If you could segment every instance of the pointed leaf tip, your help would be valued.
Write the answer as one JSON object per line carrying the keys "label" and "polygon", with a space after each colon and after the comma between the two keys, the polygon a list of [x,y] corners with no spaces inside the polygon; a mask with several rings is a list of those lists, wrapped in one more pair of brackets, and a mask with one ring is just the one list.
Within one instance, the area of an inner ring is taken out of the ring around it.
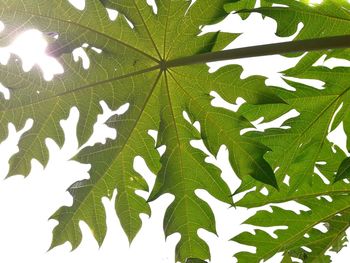
{"label": "pointed leaf tip", "polygon": [[344,159],[340,165],[337,172],[335,176],[334,183],[335,183],[343,179],[345,179],[350,178],[350,157],[348,157]]}

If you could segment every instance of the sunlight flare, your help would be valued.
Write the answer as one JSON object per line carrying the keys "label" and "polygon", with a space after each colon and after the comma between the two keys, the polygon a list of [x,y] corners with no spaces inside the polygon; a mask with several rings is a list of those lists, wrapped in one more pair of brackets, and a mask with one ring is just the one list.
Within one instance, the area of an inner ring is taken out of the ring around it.
{"label": "sunlight flare", "polygon": [[64,70],[62,66],[57,59],[47,55],[45,51],[48,45],[47,41],[43,38],[43,33],[35,29],[25,31],[17,36],[15,40],[8,46],[0,49],[0,60],[1,64],[7,64],[10,58],[11,54],[18,56],[22,62],[22,67],[23,71],[28,72],[36,65],[40,68],[46,81],[52,80],[55,75],[59,74],[63,74]]}

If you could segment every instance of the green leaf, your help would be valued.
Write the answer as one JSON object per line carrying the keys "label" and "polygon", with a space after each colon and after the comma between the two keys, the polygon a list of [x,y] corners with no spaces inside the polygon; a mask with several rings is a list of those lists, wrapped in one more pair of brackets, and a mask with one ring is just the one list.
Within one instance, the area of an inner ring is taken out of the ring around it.
{"label": "green leaf", "polygon": [[[350,225],[349,195],[343,196],[333,196],[331,202],[324,199],[308,198],[298,201],[302,204],[308,207],[311,211],[303,211],[298,214],[294,212],[277,207],[272,206],[272,212],[260,211],[254,216],[246,221],[246,223],[261,227],[270,227],[274,226],[287,227],[287,229],[278,229],[273,232],[278,237],[273,237],[262,230],[255,230],[254,234],[244,232],[235,237],[233,240],[240,243],[257,247],[256,253],[241,252],[235,255],[239,261],[246,262],[258,262],[262,259],[266,260],[278,252],[284,252],[305,262],[330,262],[330,257],[324,254],[328,249],[334,247],[339,248],[338,243],[339,238],[343,238],[345,231]],[[324,224],[327,228],[326,233],[314,227],[319,224]]]}
{"label": "green leaf", "polygon": [[[349,103],[349,68],[339,67],[332,69],[313,65],[323,54],[332,57],[348,59],[348,49],[343,50],[307,53],[296,66],[284,72],[285,76],[301,79],[322,80],[324,84],[321,90],[302,84],[297,80],[285,80],[295,91],[277,91],[287,105],[245,105],[239,111],[250,120],[255,120],[261,117],[268,123],[293,109],[298,111],[299,116],[290,119],[283,123],[284,129],[278,128],[268,129],[263,132],[250,132],[251,138],[258,138],[272,150],[266,157],[273,168],[277,169],[276,175],[280,191],[255,183],[248,178],[244,179],[239,191],[247,190],[255,186],[255,188],[245,195],[236,205],[246,207],[260,207],[271,204],[273,212],[259,211],[245,222],[258,227],[287,227],[287,229],[278,229],[273,232],[278,236],[272,237],[262,229],[256,229],[254,234],[244,232],[232,239],[237,242],[258,248],[255,254],[244,252],[235,254],[239,262],[258,262],[262,259],[266,260],[279,252],[284,252],[284,261],[291,262],[291,257],[300,259],[304,262],[330,262],[330,257],[324,254],[328,250],[340,251],[345,245],[345,232],[349,227],[349,193],[350,187],[347,181],[342,181],[346,176],[348,158],[344,152],[327,140],[327,135],[343,122],[345,133],[349,134],[348,125]],[[324,35],[329,36],[347,34],[349,22],[348,2],[327,0],[312,7],[305,2],[281,0],[272,2],[285,5],[280,7],[264,7],[255,10],[274,19],[278,22],[277,35],[288,36],[294,34],[299,22],[305,23],[296,39],[310,39]],[[310,211],[302,211],[298,215],[282,205],[289,201],[294,201],[307,207]],[[314,227],[320,224],[326,226],[327,231],[323,232]],[[273,205],[280,202],[281,208]],[[334,181],[339,181],[335,184],[330,184]]]}
{"label": "green leaf", "polygon": [[[296,92],[282,91],[277,91],[288,105],[260,105],[258,110],[250,105],[245,106],[240,110],[248,119],[253,120],[263,117],[269,121],[293,109],[299,112],[301,116],[286,121],[284,125],[292,128],[287,130],[271,129],[261,134],[251,135],[253,137],[260,137],[263,143],[272,149],[270,156],[266,156],[274,168],[280,167],[276,175],[282,182],[287,173],[291,178],[291,187],[290,192],[294,191],[303,181],[307,181],[309,177],[301,174],[312,174],[316,162],[321,161],[318,156],[329,132],[335,129],[343,121],[345,129],[348,129],[349,95],[349,68],[339,67],[331,69],[324,67],[316,67],[312,65],[324,54],[328,57],[347,58],[348,49],[334,51],[325,51],[309,52],[305,54],[296,66],[284,72],[284,76],[302,79],[320,80],[324,82],[325,90],[320,90],[301,84],[297,80],[293,81],[285,79],[286,83],[295,88]],[[309,39],[325,36],[331,36],[348,34],[350,16],[345,10],[350,7],[347,1],[324,0],[321,4],[310,5],[308,1],[268,0],[266,2],[284,5],[276,7],[262,7],[253,10],[264,15],[271,17],[277,21],[277,36],[290,36],[296,32],[299,23],[303,23],[303,27],[294,40]],[[246,189],[250,184],[242,184],[241,189]],[[329,28],[328,23],[332,23],[333,27]],[[282,155],[283,161],[278,160]],[[254,112],[262,113],[258,115]]]}
{"label": "green leaf", "polygon": [[[335,171],[345,156],[338,147],[335,155],[330,154],[331,143],[326,143],[321,152],[325,164],[316,165],[324,177],[322,177],[318,174],[312,174],[310,185],[306,184],[299,186],[297,190],[292,192],[288,183],[281,183],[279,192],[267,186],[267,194],[261,191],[261,187],[254,191],[247,193],[245,197],[236,203],[237,206],[250,207],[262,207],[266,205],[272,205],[272,213],[264,211],[259,212],[246,221],[246,223],[261,227],[274,227],[287,226],[287,229],[279,229],[274,231],[278,238],[272,237],[263,230],[255,230],[255,235],[245,232],[235,237],[234,241],[248,245],[257,246],[257,254],[243,253],[239,253],[235,256],[244,262],[248,260],[258,262],[262,259],[267,259],[279,252],[284,252],[286,257],[291,256],[301,259],[305,262],[330,262],[329,256],[325,256],[325,252],[330,249],[336,249],[339,251],[345,245],[344,238],[345,232],[349,226],[349,201],[350,185],[346,182],[340,181],[336,184],[329,184],[332,179]],[[309,211],[301,211],[299,215],[283,207],[284,202],[294,201],[307,207]],[[320,224],[327,226],[327,232],[323,232],[314,227]],[[273,205],[277,203],[282,203],[282,208]]]}
{"label": "green leaf", "polygon": [[[240,130],[252,125],[239,114],[211,106],[212,98],[209,94],[213,89],[230,102],[242,97],[250,104],[279,103],[283,102],[272,90],[266,88],[262,77],[251,77],[245,80],[240,79],[242,69],[238,66],[228,66],[212,74],[208,74],[208,67],[204,65],[167,68],[164,62],[222,49],[238,36],[221,32],[213,32],[199,36],[200,26],[218,22],[227,15],[223,7],[229,0],[210,0],[198,1],[192,4],[188,1],[157,1],[158,13],[153,13],[152,8],[144,0],[126,1],[87,1],[84,11],[77,10],[64,0],[49,2],[44,0],[34,1],[12,1],[2,0],[0,5],[1,19],[6,26],[1,35],[1,45],[8,44],[18,32],[34,27],[44,32],[57,32],[58,40],[50,38],[48,53],[56,57],[63,66],[65,73],[54,77],[53,81],[45,82],[37,67],[29,73],[23,73],[19,62],[11,58],[8,65],[1,67],[0,75],[4,85],[10,89],[11,100],[3,100],[0,107],[1,139],[6,138],[8,121],[21,127],[28,118],[34,118],[34,127],[24,135],[19,144],[20,151],[11,160],[10,175],[28,173],[30,169],[30,159],[35,158],[46,165],[49,157],[44,141],[48,136],[62,146],[64,137],[58,124],[59,120],[66,118],[71,107],[77,106],[80,112],[77,135],[80,144],[83,148],[74,159],[84,163],[91,163],[90,178],[75,183],[68,189],[73,197],[73,205],[61,207],[51,218],[59,221],[53,232],[52,248],[69,241],[74,249],[81,243],[82,235],[79,225],[81,220],[88,224],[99,245],[103,243],[106,232],[105,213],[101,198],[105,196],[111,198],[113,190],[117,189],[115,208],[123,228],[131,242],[141,227],[140,213],[150,214],[150,208],[146,200],[136,194],[136,190],[149,190],[146,182],[133,168],[134,157],[141,156],[157,177],[148,201],[154,200],[164,193],[172,193],[176,198],[167,210],[164,221],[164,229],[167,236],[176,232],[181,233],[181,239],[176,248],[176,259],[183,262],[188,258],[209,259],[210,255],[208,245],[196,235],[199,227],[216,232],[214,215],[207,203],[195,195],[195,189],[206,189],[213,197],[232,205],[231,192],[220,176],[220,170],[204,161],[206,155],[191,146],[190,140],[201,138],[212,153],[216,154],[221,144],[226,144],[231,154],[230,160],[238,176],[242,178],[248,176],[277,187],[273,171],[264,158],[269,148],[250,138],[240,135]],[[107,123],[118,131],[117,140],[108,140],[105,145],[84,146],[85,142],[90,138],[97,115],[101,113],[100,100],[104,100],[111,109],[115,109],[129,102],[129,110],[125,114],[112,117]],[[87,71],[73,60],[71,52],[85,43],[84,49],[89,57],[91,66]],[[108,18],[106,7],[116,9],[120,13],[114,22]],[[155,146],[152,138],[147,134],[149,130],[158,130],[158,138]],[[159,156],[156,148],[162,145],[167,146],[164,155]],[[203,129],[199,132],[193,127],[193,121],[200,121]],[[191,124],[183,116],[184,110],[193,119]],[[228,140],[217,138],[217,134],[223,134]],[[92,47],[101,48],[102,54],[97,53]]]}
{"label": "green leaf", "polygon": [[[298,117],[292,118],[286,121],[282,126],[291,127],[288,129],[269,129],[262,133],[260,132],[248,133],[247,135],[253,138],[259,138],[263,144],[267,145],[272,151],[266,155],[266,158],[274,169],[279,167],[276,173],[279,182],[283,181],[286,175],[290,175],[291,192],[298,188],[299,185],[310,180],[316,163],[324,161],[324,156],[322,156],[322,149],[326,142],[328,133],[331,128],[334,115],[340,105],[344,103],[343,107],[338,114],[342,114],[342,111],[348,112],[348,102],[350,82],[348,77],[339,79],[339,75],[345,76],[350,73],[349,68],[336,68],[332,70],[322,67],[313,67],[301,74],[292,76],[308,79],[317,79],[325,81],[325,89],[321,90],[293,81],[286,80],[286,82],[295,88],[296,92],[283,90],[277,91],[280,95],[289,105],[260,105],[258,110],[250,105],[243,106],[241,110],[248,119],[255,120],[261,117],[265,117],[269,121],[278,114],[283,114],[294,109],[300,114]],[[241,188],[251,188],[248,182],[246,186],[242,185]],[[333,155],[329,145],[327,152],[331,155]]]}
{"label": "green leaf", "polygon": [[[205,162],[206,154],[191,146],[191,141],[201,139],[211,154],[215,155],[223,144],[228,148],[230,164],[242,183],[237,192],[254,189],[235,205],[254,207],[294,200],[310,209],[299,214],[274,206],[271,213],[262,210],[245,222],[259,227],[288,226],[288,230],[276,230],[277,238],[272,237],[262,230],[256,230],[256,234],[242,233],[233,240],[257,247],[257,254],[243,252],[236,255],[241,262],[259,262],[279,252],[284,252],[284,262],[291,262],[294,257],[310,262],[327,262],[330,258],[324,254],[329,249],[339,251],[345,242],[344,234],[350,223],[349,184],[342,177],[346,154],[326,140],[329,133],[342,122],[346,133],[350,132],[349,110],[350,70],[342,67],[332,69],[312,66],[323,53],[329,57],[348,58],[348,50],[308,52],[294,68],[284,72],[286,77],[322,80],[325,89],[319,89],[285,78],[295,91],[265,86],[265,78],[258,76],[241,79],[242,68],[236,65],[226,66],[209,75],[207,62],[234,58],[232,54],[242,52],[242,57],[265,54],[260,47],[219,52],[239,35],[222,32],[201,33],[202,26],[220,22],[229,12],[236,11],[245,19],[250,12],[259,12],[278,21],[277,36],[289,36],[295,33],[300,22],[305,24],[296,40],[312,39],[310,49],[328,48],[329,38],[323,40],[318,38],[349,34],[349,4],[345,1],[325,0],[321,5],[311,6],[305,1],[279,0],[262,0],[262,7],[252,10],[239,10],[254,7],[256,1],[204,0],[171,0],[157,1],[157,13],[143,0],[87,0],[84,11],[77,10],[65,0],[47,1],[0,0],[0,14],[6,28],[0,33],[0,45],[7,45],[23,30],[37,28],[44,33],[49,43],[47,53],[56,58],[63,66],[65,73],[57,76],[51,81],[45,81],[37,66],[28,73],[23,72],[20,62],[13,58],[0,68],[0,80],[11,92],[11,100],[1,98],[0,111],[0,141],[7,137],[9,121],[19,128],[31,117],[35,124],[21,139],[19,145],[20,151],[11,158],[9,175],[29,174],[32,157],[46,165],[49,158],[45,142],[46,137],[53,138],[62,147],[64,136],[58,124],[61,119],[66,118],[71,108],[76,105],[80,112],[77,134],[80,150],[74,160],[91,164],[90,178],[75,183],[68,189],[73,197],[73,205],[61,207],[51,218],[59,221],[53,232],[51,248],[69,241],[74,249],[81,243],[82,237],[79,222],[84,220],[90,228],[99,245],[103,243],[107,231],[105,213],[101,198],[110,197],[116,188],[115,209],[125,232],[131,242],[141,227],[140,213],[150,215],[149,203],[167,192],[174,196],[174,200],[166,210],[163,227],[166,236],[180,232],[181,238],[176,247],[176,260],[183,262],[203,262],[210,257],[209,246],[196,234],[200,228],[216,233],[215,216],[209,205],[195,194],[196,189],[203,189],[220,201],[233,205],[230,191],[217,167]],[[113,116],[105,123],[117,130],[117,139],[90,146],[85,144],[93,133],[93,126],[102,110],[99,104],[102,99],[113,110],[128,103],[129,109],[125,114]],[[300,115],[285,121],[285,127],[241,134],[244,129],[255,127],[251,122],[263,116],[268,122],[292,110],[296,110]],[[234,102],[241,96],[246,102],[237,112],[211,106],[211,91],[216,91],[225,101]],[[133,166],[136,156],[141,156],[156,176],[155,184],[151,190],[143,177],[136,172]],[[265,47],[265,51],[272,55],[274,47],[282,53],[300,51],[301,41]],[[72,58],[72,51],[81,47],[87,52],[91,66],[86,70]],[[119,11],[115,22],[108,18],[107,8]],[[148,201],[136,193],[137,189],[149,192]],[[151,129],[159,132],[155,142],[148,134]],[[313,227],[322,223],[328,228],[325,233]],[[156,149],[165,145],[165,152],[160,156]],[[200,125],[199,130],[194,123],[198,121]],[[291,179],[285,184],[286,175]]]}
{"label": "green leaf", "polygon": [[[239,11],[243,9],[250,9],[254,8],[255,4],[256,4],[256,0],[248,0],[244,1],[240,0],[233,0],[232,2],[225,5],[224,7],[226,11],[226,12]],[[249,14],[250,13],[239,13],[240,16],[244,19],[248,18]]]}
{"label": "green leaf", "polygon": [[[345,232],[349,227],[349,182],[342,180],[348,159],[342,150],[328,141],[327,136],[342,122],[348,128],[349,96],[349,68],[341,67],[329,68],[313,65],[324,53],[329,57],[347,58],[348,50],[343,50],[307,53],[296,66],[284,72],[285,80],[296,91],[285,91],[277,89],[277,93],[288,103],[284,105],[245,105],[239,110],[249,121],[263,117],[267,123],[292,110],[296,110],[300,115],[289,119],[282,124],[283,128],[268,129],[263,132],[250,132],[246,135],[258,139],[272,150],[265,157],[276,171],[276,176],[280,191],[245,178],[238,191],[251,190],[235,205],[246,207],[261,207],[265,205],[272,206],[272,212],[260,211],[245,222],[258,227],[254,233],[243,232],[233,239],[237,242],[258,248],[255,254],[244,252],[235,254],[239,261],[258,262],[262,259],[266,260],[279,252],[283,252],[285,261],[290,262],[292,258],[298,258],[305,262],[330,262],[330,257],[324,254],[329,250],[339,251],[345,244]],[[277,35],[286,36],[295,33],[298,23],[303,22],[304,26],[295,39],[310,39],[324,35],[330,36],[344,34],[348,29],[348,2],[325,0],[320,5],[310,6],[303,1],[269,1],[285,5],[274,8],[264,7],[256,10],[265,15],[274,18],[278,23]],[[302,211],[298,214],[288,210],[284,203],[294,201],[307,207],[310,211]],[[319,89],[300,83],[300,79],[324,81],[323,89]],[[282,227],[286,228],[273,231],[277,236],[271,237],[263,227]],[[318,229],[317,225],[323,225],[328,229],[324,232]],[[335,25],[332,30],[327,24]],[[278,202],[282,207],[274,206]],[[287,77],[294,77],[292,81]],[[338,180],[336,184],[330,183]]]}
{"label": "green leaf", "polygon": [[350,173],[349,168],[350,168],[349,157],[348,157],[344,159],[340,165],[336,174],[335,179],[334,181],[336,182],[340,180],[345,179],[350,177]]}
{"label": "green leaf", "polygon": [[[308,39],[323,37],[335,36],[349,34],[350,30],[350,15],[348,11],[350,7],[348,0],[325,0],[318,4],[311,5],[309,0],[296,1],[284,0],[263,0],[263,7],[253,10],[274,19],[277,23],[277,27],[276,34],[281,37],[287,37],[295,34],[298,30],[298,26],[302,24],[302,28],[295,38],[295,40]],[[299,73],[310,67],[324,54],[326,54],[331,57],[332,52],[312,52],[304,55],[300,63],[296,66],[286,71],[286,73],[290,75]],[[278,4],[282,6],[269,7],[265,3]]]}
{"label": "green leaf", "polygon": [[[231,12],[235,12],[239,15],[240,15],[242,19],[247,19],[251,12],[250,10],[254,8],[256,5],[257,1],[255,0],[232,0],[231,3],[226,4],[224,7],[226,11],[226,12],[230,13]],[[264,0],[265,1],[260,1],[260,6],[272,6],[272,3]]]}

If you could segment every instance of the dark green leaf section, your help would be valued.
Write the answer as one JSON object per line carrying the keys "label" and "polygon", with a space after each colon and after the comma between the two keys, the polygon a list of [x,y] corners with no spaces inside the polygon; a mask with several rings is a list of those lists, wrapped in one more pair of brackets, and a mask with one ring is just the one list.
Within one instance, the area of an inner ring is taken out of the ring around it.
{"label": "dark green leaf section", "polygon": [[[262,259],[266,260],[274,255],[278,252],[283,252],[289,256],[296,257],[306,262],[330,262],[330,257],[324,254],[330,248],[339,249],[339,240],[343,239],[344,233],[349,226],[350,213],[349,196],[347,195],[332,196],[332,201],[330,202],[324,198],[310,198],[298,201],[302,204],[308,207],[311,211],[302,211],[298,214],[272,205],[272,212],[264,211],[260,211],[254,216],[246,221],[245,223],[261,227],[269,227],[276,226],[289,228],[285,229],[274,230],[274,234],[278,237],[273,237],[263,230],[255,230],[255,234],[245,232],[238,235],[233,240],[237,242],[257,247],[256,253],[241,252],[235,255],[240,262],[258,262]],[[319,224],[326,225],[327,231],[324,232],[315,227]]]}
{"label": "dark green leaf section", "polygon": [[[288,229],[280,229],[273,232],[278,236],[272,237],[262,229],[256,229],[254,234],[245,232],[233,238],[237,242],[258,248],[255,254],[244,252],[234,255],[242,262],[258,262],[262,259],[266,260],[281,251],[284,255],[283,262],[293,262],[292,258],[297,258],[305,262],[331,262],[330,257],[325,255],[327,250],[339,251],[346,243],[345,231],[349,228],[349,199],[350,185],[346,178],[348,158],[342,150],[328,141],[327,135],[343,122],[345,134],[349,134],[349,69],[345,67],[336,67],[332,69],[313,65],[324,53],[327,58],[335,57],[348,59],[348,49],[342,50],[319,52],[308,52],[296,66],[284,72],[284,76],[305,79],[324,81],[323,89],[318,89],[287,78],[284,80],[296,91],[287,91],[276,88],[278,94],[288,104],[272,105],[243,105],[239,111],[251,121],[264,116],[264,121],[269,122],[294,109],[300,114],[283,123],[284,128],[267,129],[263,132],[247,132],[247,136],[258,140],[272,150],[265,157],[275,171],[280,191],[245,178],[237,192],[251,189],[236,205],[246,207],[260,207],[271,204],[272,212],[260,211],[245,222],[260,227],[284,226]],[[289,36],[295,33],[300,22],[304,24],[296,39],[311,39],[316,37],[348,34],[349,16],[349,5],[347,1],[324,0],[321,4],[310,5],[305,1],[279,1],[266,1],[284,5],[279,7],[262,7],[256,10],[262,14],[274,18],[278,25],[277,32],[278,36]],[[300,214],[273,205],[282,202],[295,201],[309,208],[309,211],[301,211]],[[324,225],[327,231],[318,231],[317,225]]]}
{"label": "dark green leaf section", "polygon": [[[250,207],[260,207],[265,205],[295,201],[308,207],[311,210],[307,212],[301,212],[301,215],[276,207],[273,208],[273,213],[263,212],[259,212],[254,216],[249,219],[246,223],[258,226],[288,226],[288,230],[280,230],[274,231],[278,238],[272,237],[263,230],[257,230],[255,235],[244,233],[236,237],[234,240],[241,243],[256,246],[257,248],[257,254],[241,253],[237,254],[237,258],[243,262],[250,260],[254,262],[259,262],[261,258],[267,259],[279,252],[283,252],[287,255],[299,258],[306,262],[330,262],[329,256],[325,256],[325,252],[334,246],[340,250],[341,248],[337,240],[342,240],[346,230],[349,226],[349,211],[348,207],[349,201],[350,186],[348,182],[339,181],[337,184],[330,184],[334,179],[334,175],[345,156],[341,149],[336,147],[336,153],[333,152],[331,143],[326,140],[318,156],[319,160],[323,160],[315,164],[322,176],[318,173],[312,172],[309,174],[298,174],[299,177],[303,176],[308,183],[301,184],[294,191],[289,184],[292,184],[292,177],[289,181],[284,181],[282,175],[278,177],[280,192],[270,187],[266,187],[267,193],[261,192],[262,186],[257,185],[257,189],[248,193],[245,197],[236,203],[237,206]],[[328,232],[324,233],[312,227],[320,223],[324,223],[328,228]],[[329,202],[321,196],[327,196],[333,201]],[[319,217],[325,211],[333,213]],[[302,230],[300,226],[307,226]],[[304,247],[310,248],[312,252],[307,249]],[[341,203],[341,206],[336,206]]]}
{"label": "dark green leaf section", "polygon": [[[277,105],[279,106],[263,105],[259,106],[258,109],[248,105],[243,107],[241,111],[248,119],[254,120],[264,116],[269,121],[274,118],[277,112],[283,114],[293,109],[300,113],[298,117],[287,120],[282,126],[291,127],[288,129],[269,129],[262,133],[260,132],[249,133],[246,135],[256,138],[260,138],[261,142],[273,150],[265,156],[274,169],[279,167],[276,173],[279,181],[283,181],[286,175],[290,176],[291,191],[297,189],[300,184],[310,181],[316,162],[320,162],[324,161],[323,151],[327,151],[330,156],[334,155],[327,143],[329,149],[322,150],[325,146],[327,136],[335,113],[342,103],[347,104],[349,93],[350,82],[348,77],[339,79],[341,80],[336,82],[334,80],[339,78],[338,75],[349,74],[349,69],[345,68],[337,68],[332,70],[322,67],[314,67],[297,76],[301,78],[316,79],[316,77],[325,82],[325,89],[321,90],[302,84],[286,80],[291,85],[297,90],[295,92],[280,90],[277,92],[289,105]],[[248,183],[241,186],[242,190],[251,187]],[[345,105],[343,105],[344,110],[346,111]]]}
{"label": "dark green leaf section", "polygon": [[347,179],[350,178],[350,162],[349,158],[345,158],[341,164],[340,165],[335,177],[335,179],[334,181],[336,182],[343,179]]}
{"label": "dark green leaf section", "polygon": [[[347,159],[345,153],[337,147],[333,147],[327,139],[328,133],[334,129],[343,120],[344,112],[348,112],[349,82],[349,69],[340,67],[332,69],[321,67],[312,67],[295,76],[307,79],[318,79],[324,81],[324,89],[320,90],[298,83],[288,81],[296,90],[295,92],[281,91],[280,95],[289,105],[261,105],[254,110],[248,105],[241,108],[241,112],[249,119],[256,119],[263,116],[269,121],[274,119],[277,113],[282,114],[296,108],[300,115],[287,121],[283,125],[289,127],[288,129],[269,129],[262,133],[258,132],[251,132],[246,135],[255,138],[260,138],[261,142],[272,149],[266,156],[272,167],[277,169],[276,175],[280,188],[279,192],[272,188],[267,186],[267,194],[262,191],[263,186],[244,179],[240,189],[242,191],[257,186],[256,190],[248,193],[237,205],[248,207],[259,207],[264,205],[289,201],[296,201],[309,207],[311,211],[296,215],[280,208],[275,208],[272,215],[261,211],[246,222],[259,226],[282,226],[282,219],[286,219],[287,230],[276,230],[277,239],[271,237],[271,242],[259,243],[270,236],[263,231],[258,229],[255,236],[245,233],[238,236],[236,240],[245,244],[255,244],[258,250],[256,255],[243,253],[236,256],[243,261],[249,258],[262,258],[266,259],[279,252],[284,252],[291,256],[300,258],[305,262],[329,262],[330,258],[323,254],[334,245],[341,249],[335,244],[344,237],[345,230],[349,227],[348,214],[348,207],[337,207],[337,203],[348,204],[348,200],[350,187],[347,181],[340,181],[334,184],[330,184],[338,177],[334,175],[338,170],[342,170]],[[295,229],[296,225],[307,225],[303,218],[311,220],[311,227],[325,221],[330,230],[326,234],[310,228],[303,230]],[[321,215],[323,210],[333,210],[334,214],[312,219],[314,215]],[[332,202],[315,199],[325,195],[332,198]],[[309,252],[301,247],[309,247],[313,252]],[[310,238],[303,237],[304,234],[309,234]],[[295,220],[296,224],[289,220]],[[285,181],[288,175],[289,180]]]}
{"label": "dark green leaf section", "polygon": [[[305,55],[296,66],[284,72],[286,77],[320,80],[324,82],[325,90],[318,90],[286,79],[286,82],[295,88],[296,92],[283,91],[280,95],[289,105],[278,105],[264,106],[254,109],[248,105],[240,109],[248,119],[253,120],[263,116],[266,121],[270,121],[294,108],[300,113],[299,117],[287,121],[284,125],[292,128],[287,130],[277,129],[271,129],[261,134],[257,134],[258,137],[265,138],[263,142],[273,149],[269,158],[275,156],[275,161],[271,161],[273,168],[279,167],[277,174],[278,180],[282,181],[287,173],[291,177],[292,191],[296,189],[300,183],[308,177],[300,174],[312,174],[314,164],[320,160],[319,156],[327,135],[343,121],[347,133],[349,108],[348,101],[350,84],[349,79],[349,68],[338,67],[332,70],[324,67],[315,67],[311,66],[325,53],[329,57],[348,58],[348,49],[342,50],[319,52],[310,52]],[[277,35],[282,36],[289,36],[295,33],[299,23],[303,23],[303,27],[295,39],[311,39],[316,37],[340,35],[348,34],[349,14],[345,11],[350,7],[347,1],[324,0],[321,4],[310,5],[304,2],[282,0],[274,1],[267,0],[267,2],[285,5],[280,7],[268,7],[264,6],[254,10],[273,18],[277,21]],[[276,158],[279,154],[283,159],[290,159],[282,162]],[[284,150],[280,151],[280,142],[284,145]],[[330,160],[333,151],[328,151]],[[330,22],[334,27],[329,27]],[[329,179],[333,181],[334,177]]]}
{"label": "dark green leaf section", "polygon": [[[345,232],[349,226],[349,200],[350,184],[341,181],[336,184],[329,184],[329,180],[332,180],[335,171],[341,162],[344,155],[339,148],[337,154],[329,159],[324,158],[325,164],[317,166],[326,178],[326,181],[317,174],[312,175],[310,184],[305,184],[299,187],[297,191],[291,192],[289,187],[286,183],[280,184],[280,191],[278,192],[268,187],[268,194],[263,194],[260,190],[250,192],[241,200],[235,205],[247,207],[257,207],[269,204],[282,203],[289,201],[295,201],[308,207],[311,211],[303,212],[299,215],[285,209],[273,207],[273,213],[265,212],[259,212],[254,216],[248,219],[246,223],[258,226],[288,226],[288,230],[276,230],[275,233],[278,237],[272,237],[263,230],[256,230],[255,235],[243,233],[234,238],[235,241],[257,247],[257,254],[242,253],[236,254],[237,258],[243,262],[249,259],[258,262],[262,259],[267,259],[279,252],[284,252],[286,257],[296,257],[301,259],[305,262],[330,262],[329,256],[325,256],[325,252],[331,248],[339,251],[344,245],[344,238]],[[321,223],[327,227],[327,232],[325,233],[312,227]],[[329,153],[326,154],[323,149],[322,157],[329,157]],[[326,150],[330,150],[330,145],[328,142]],[[322,215],[326,211],[331,212],[330,214]]]}

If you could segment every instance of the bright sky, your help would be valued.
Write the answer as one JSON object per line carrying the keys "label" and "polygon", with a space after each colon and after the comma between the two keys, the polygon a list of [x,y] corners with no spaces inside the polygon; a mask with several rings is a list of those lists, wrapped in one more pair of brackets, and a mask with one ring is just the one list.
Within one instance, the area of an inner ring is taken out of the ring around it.
{"label": "bright sky", "polygon": [[[113,200],[103,199],[107,214],[108,233],[104,243],[99,249],[84,221],[80,223],[83,233],[83,241],[79,248],[70,253],[70,244],[65,244],[46,253],[51,240],[51,232],[57,222],[48,219],[61,205],[71,205],[72,199],[66,190],[73,182],[88,177],[89,166],[68,160],[77,152],[77,142],[73,134],[79,115],[77,108],[72,108],[69,117],[60,123],[65,132],[66,142],[61,150],[52,139],[47,139],[46,143],[50,151],[50,162],[45,170],[37,161],[33,160],[33,168],[29,176],[25,179],[21,176],[16,176],[0,181],[0,209],[1,213],[0,226],[0,262],[18,263],[23,262],[69,262],[136,262],[173,263],[174,249],[180,234],[171,235],[165,243],[162,227],[162,220],[166,207],[174,198],[170,195],[166,195],[151,203],[152,218],[141,215],[144,225],[143,229],[130,247],[115,215],[114,204],[115,192]],[[218,237],[203,230],[199,231],[200,236],[210,244],[212,256],[212,263],[231,263],[236,261],[231,256],[242,249],[250,249],[228,240],[247,227],[239,225],[246,218],[254,213],[243,208],[233,209],[209,196],[205,191],[198,190],[198,195],[209,203],[217,217]],[[55,58],[49,57],[44,53],[47,43],[42,37],[42,33],[34,29],[20,34],[10,46],[0,48],[0,63],[6,64],[12,54],[16,54],[21,58],[24,72],[29,72],[35,64],[42,68],[44,78],[48,81],[53,80],[56,74],[64,74],[64,69]],[[230,48],[290,40],[294,37],[282,39],[274,35],[276,25],[270,18],[263,19],[257,13],[244,22],[237,15],[231,15],[220,24],[204,28],[210,31],[218,28],[233,33],[236,28],[245,33],[227,48]],[[244,59],[237,61],[244,67],[243,78],[256,74],[268,77],[267,83],[291,88],[286,85],[278,72],[294,65],[298,59],[286,58],[279,56]],[[7,173],[9,157],[17,150],[16,144],[20,135],[31,126],[33,120],[29,120],[23,132],[16,132],[23,127],[14,127],[10,124],[10,137],[0,144],[0,178],[4,178]],[[209,159],[223,170],[223,178],[235,189],[239,183],[228,162],[228,152],[222,147],[216,160],[212,155]],[[107,137],[115,138],[116,132],[103,125],[107,115],[114,114],[102,101],[101,105],[104,109],[105,115],[99,117],[99,123],[95,127],[96,132],[90,143],[98,141],[103,142]],[[136,158],[134,168],[143,174],[150,185],[154,184],[154,177],[141,158]],[[90,62],[82,47],[73,52],[74,60],[88,70]],[[345,150],[345,135],[341,125],[329,139]],[[284,119],[297,115],[297,112],[292,112],[271,123],[260,123],[259,128],[280,127]],[[214,105],[237,110],[237,106],[225,102],[214,92]],[[334,262],[344,262],[345,258],[350,252],[348,248],[334,257]],[[211,72],[233,61],[210,63]],[[294,202],[289,202],[288,208],[299,212],[303,207]],[[84,2],[80,0],[69,0],[80,9],[84,9]],[[10,95],[5,86],[0,85],[0,90],[7,100]],[[331,67],[336,63],[349,66],[349,62],[339,61],[332,61],[325,64]],[[128,109],[127,104],[115,112],[120,115]],[[268,262],[280,262],[281,257],[279,254]],[[315,81],[311,83],[320,89],[324,83]],[[0,24],[0,31],[7,25]],[[148,193],[139,193],[146,197]],[[276,229],[269,229],[271,234]],[[112,17],[116,13],[110,12]]]}

